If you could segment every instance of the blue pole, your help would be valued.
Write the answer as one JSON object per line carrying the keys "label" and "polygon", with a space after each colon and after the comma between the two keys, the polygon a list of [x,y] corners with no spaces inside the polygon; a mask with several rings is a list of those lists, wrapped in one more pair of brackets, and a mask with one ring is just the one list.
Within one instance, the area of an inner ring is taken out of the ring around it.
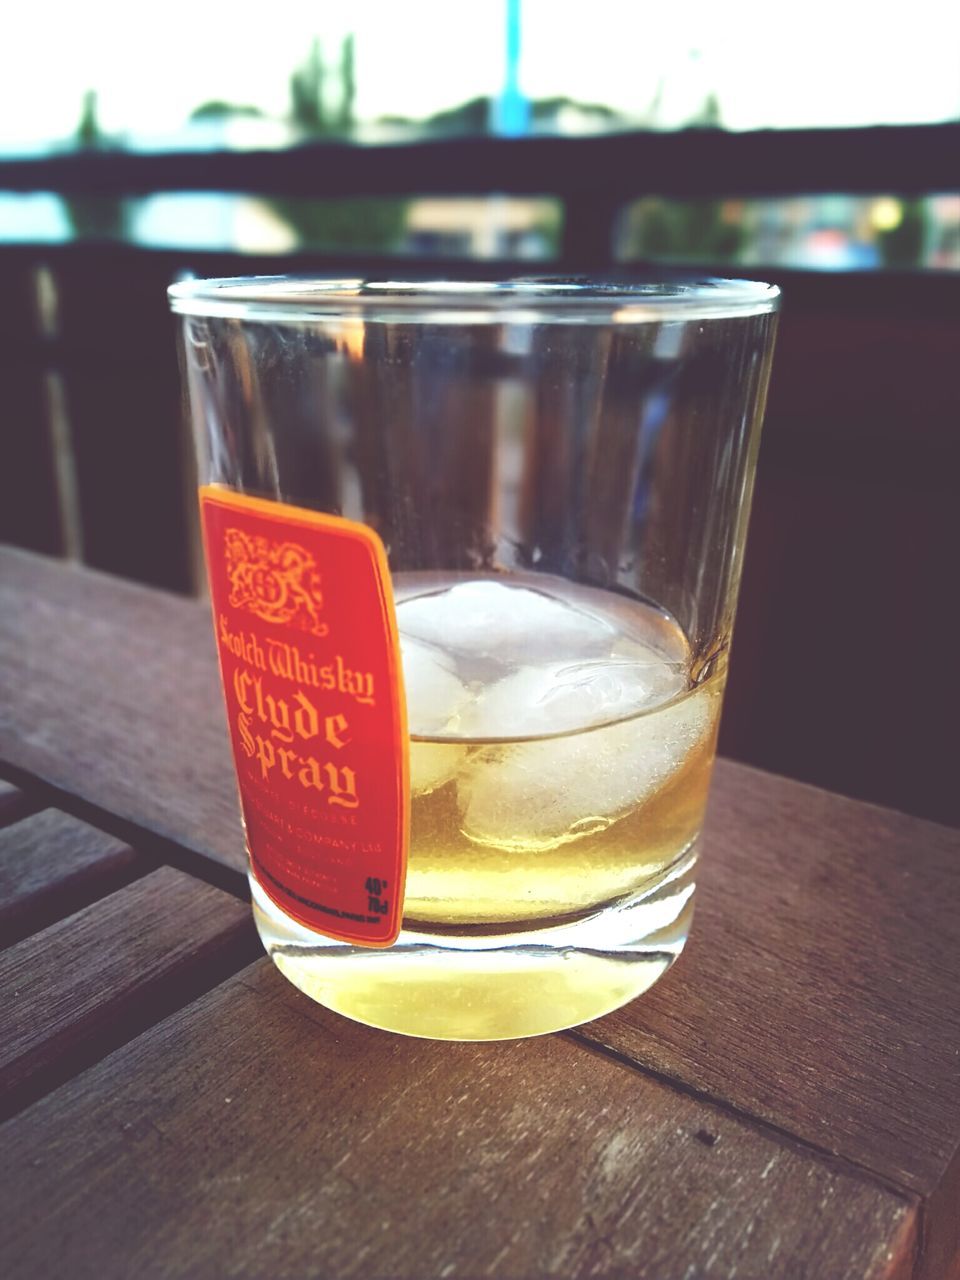
{"label": "blue pole", "polygon": [[496,133],[507,136],[521,136],[527,132],[529,120],[529,104],[520,87],[519,76],[521,49],[521,0],[505,0],[506,31],[505,50],[505,72],[502,90],[493,103],[492,129]]}

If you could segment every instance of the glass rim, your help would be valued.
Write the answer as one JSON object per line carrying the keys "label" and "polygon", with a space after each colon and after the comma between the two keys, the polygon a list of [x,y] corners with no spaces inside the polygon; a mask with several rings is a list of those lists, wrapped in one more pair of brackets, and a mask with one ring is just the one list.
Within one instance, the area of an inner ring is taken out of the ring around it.
{"label": "glass rim", "polygon": [[182,280],[168,287],[169,306],[174,313],[189,316],[271,322],[344,319],[428,323],[620,323],[745,317],[777,311],[781,294],[778,286],[758,280],[687,276],[666,271],[645,279],[621,280],[582,276],[529,276],[495,280],[419,280],[330,277],[309,274],[245,276]]}

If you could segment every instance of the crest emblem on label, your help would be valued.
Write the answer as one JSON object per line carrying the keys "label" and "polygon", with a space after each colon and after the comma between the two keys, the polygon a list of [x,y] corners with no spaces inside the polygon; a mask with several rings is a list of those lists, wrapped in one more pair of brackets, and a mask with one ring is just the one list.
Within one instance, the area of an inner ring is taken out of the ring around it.
{"label": "crest emblem on label", "polygon": [[319,613],[323,606],[319,572],[314,557],[300,544],[290,541],[281,542],[246,534],[237,527],[227,528],[224,537],[224,549],[230,586],[230,605],[235,608],[245,608],[265,621],[283,624],[292,621],[320,637],[328,633],[328,627],[320,621]]}
{"label": "crest emblem on label", "polygon": [[389,572],[381,540],[367,525],[206,485],[199,494],[218,655],[252,873],[265,894],[287,913],[314,930],[351,943],[377,947],[390,945],[399,933],[408,849],[409,809],[408,751],[401,663]]}

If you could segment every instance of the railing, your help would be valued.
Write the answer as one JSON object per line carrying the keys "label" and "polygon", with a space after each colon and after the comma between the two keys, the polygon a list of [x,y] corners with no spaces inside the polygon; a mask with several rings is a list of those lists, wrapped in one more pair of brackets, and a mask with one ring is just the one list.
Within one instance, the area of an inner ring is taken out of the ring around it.
{"label": "railing", "polygon": [[[951,581],[955,576],[955,477],[960,470],[958,380],[960,274],[885,272],[835,275],[756,269],[784,286],[785,302],[763,445],[722,746],[729,753],[760,765],[943,820],[957,817],[957,791],[950,766],[955,730],[938,682],[954,667]],[[78,242],[57,246],[0,245],[0,431],[0,538],[173,589],[192,590],[197,580],[189,445],[181,429],[173,324],[166,310],[164,286],[183,269],[207,276],[290,270],[396,272],[396,257],[307,251],[282,258],[148,250],[131,246]],[[571,139],[471,139],[369,149],[325,142],[276,153],[151,155],[93,152],[0,162],[0,190],[107,196],[200,190],[311,197],[491,193],[552,195],[565,205],[560,256],[532,270],[612,270],[614,228],[620,208],[639,195],[732,196],[833,192],[920,194],[955,186],[960,125],[734,135],[713,131]],[[464,262],[402,257],[402,272],[498,276],[532,269],[530,262]]]}
{"label": "railing", "polygon": [[150,154],[92,150],[37,158],[0,161],[0,191],[59,191],[75,195],[124,196],[162,192],[210,191],[308,197],[511,194],[559,196],[565,211],[562,262],[567,266],[595,267],[610,264],[615,215],[630,199],[647,194],[676,197],[785,195],[821,192],[919,194],[955,189],[960,161],[960,124],[730,133],[714,129],[694,129],[671,133],[629,133],[580,138],[465,138],[371,147],[332,142],[310,143],[280,151]]}

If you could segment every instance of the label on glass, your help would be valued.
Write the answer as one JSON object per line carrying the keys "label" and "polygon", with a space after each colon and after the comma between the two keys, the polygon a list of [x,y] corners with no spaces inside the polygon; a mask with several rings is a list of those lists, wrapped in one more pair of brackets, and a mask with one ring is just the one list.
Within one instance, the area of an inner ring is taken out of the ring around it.
{"label": "label on glass", "polygon": [[340,518],[204,485],[200,491],[201,514],[219,660],[252,871],[262,889],[283,910],[312,929],[351,943],[374,947],[389,946],[399,934],[408,848],[409,810],[408,750],[399,645],[390,579],[383,544],[369,527]]}

